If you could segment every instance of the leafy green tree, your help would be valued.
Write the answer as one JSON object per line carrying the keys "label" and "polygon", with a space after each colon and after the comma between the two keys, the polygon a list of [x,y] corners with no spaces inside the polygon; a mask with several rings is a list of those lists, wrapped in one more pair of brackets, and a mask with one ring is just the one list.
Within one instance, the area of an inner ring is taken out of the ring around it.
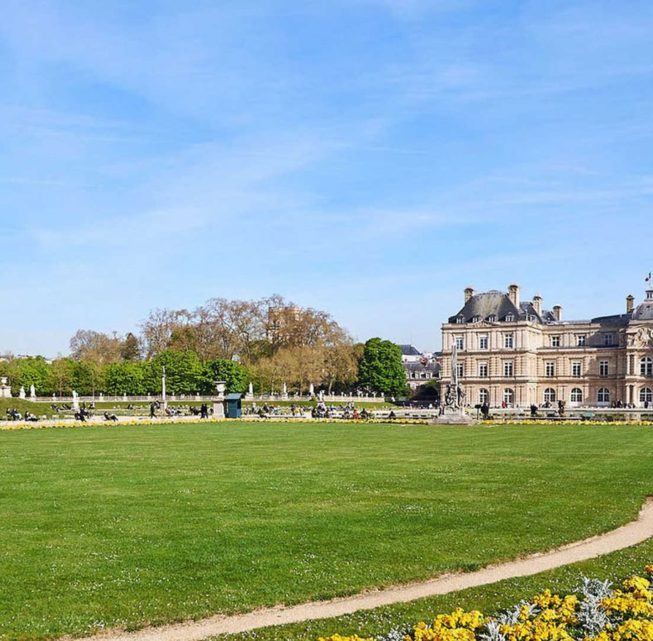
{"label": "leafy green tree", "polygon": [[163,367],[165,367],[167,392],[173,394],[193,394],[198,392],[202,389],[204,380],[202,363],[195,352],[179,352],[168,350],[161,353],[150,361],[146,381],[147,391],[155,393],[161,393],[161,376]]}
{"label": "leafy green tree", "polygon": [[76,361],[72,367],[72,388],[81,395],[86,396],[94,396],[98,393],[104,390],[105,384],[104,375],[106,366],[104,367],[96,362],[92,361]]}
{"label": "leafy green tree", "polygon": [[33,383],[39,395],[50,395],[54,390],[52,386],[51,365],[41,356],[25,358],[15,359],[6,363],[6,368],[2,375],[9,377],[13,393],[17,394],[22,385],[28,394],[29,388]]}
{"label": "leafy green tree", "polygon": [[147,366],[140,362],[133,362],[126,361],[110,364],[105,367],[105,390],[108,394],[117,396],[124,394],[137,396],[138,395],[144,395],[147,391],[145,382]]}
{"label": "leafy green tree", "polygon": [[248,386],[250,375],[247,369],[238,362],[226,359],[211,360],[204,364],[203,371],[203,384],[200,390],[201,393],[208,394],[215,392],[215,381],[226,381],[226,390],[230,393],[244,393]]}
{"label": "leafy green tree", "polygon": [[74,372],[76,362],[71,358],[61,358],[54,361],[50,368],[50,389],[59,396],[71,394],[73,389]]}
{"label": "leafy green tree", "polygon": [[379,338],[371,338],[365,344],[359,364],[359,385],[375,392],[379,392],[387,395],[402,396],[406,391],[406,382],[404,369],[402,364],[400,347],[390,341]]}

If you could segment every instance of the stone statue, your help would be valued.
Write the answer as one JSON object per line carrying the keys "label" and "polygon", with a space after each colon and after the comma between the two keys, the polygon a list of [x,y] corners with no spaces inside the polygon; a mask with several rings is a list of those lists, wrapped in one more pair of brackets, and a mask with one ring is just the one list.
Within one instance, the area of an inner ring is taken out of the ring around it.
{"label": "stone statue", "polygon": [[458,411],[462,410],[464,403],[465,394],[459,382],[458,373],[457,347],[454,345],[452,352],[451,371],[451,379],[447,386],[444,399],[445,401],[445,406]]}

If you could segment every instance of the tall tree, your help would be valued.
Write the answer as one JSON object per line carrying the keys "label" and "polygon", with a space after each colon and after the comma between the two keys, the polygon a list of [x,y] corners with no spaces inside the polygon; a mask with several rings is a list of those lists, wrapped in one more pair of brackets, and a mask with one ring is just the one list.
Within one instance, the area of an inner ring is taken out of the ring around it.
{"label": "tall tree", "polygon": [[114,333],[111,337],[110,335],[92,330],[81,330],[80,328],[70,340],[71,357],[76,360],[81,360],[92,361],[101,364],[116,362],[121,360],[121,356],[122,340]]}
{"label": "tall tree", "polygon": [[359,365],[359,384],[369,390],[387,395],[402,396],[406,391],[406,383],[405,374],[401,359],[401,348],[390,341],[379,338],[373,338],[366,341]]}
{"label": "tall tree", "polygon": [[205,394],[211,394],[215,392],[215,383],[223,380],[226,384],[226,390],[230,393],[244,393],[248,386],[250,375],[245,367],[236,361],[224,359],[215,359],[205,363],[203,369],[203,384],[200,391]]}
{"label": "tall tree", "polygon": [[139,340],[132,332],[128,332],[123,341],[121,347],[121,358],[126,361],[138,361],[141,357],[141,348]]}

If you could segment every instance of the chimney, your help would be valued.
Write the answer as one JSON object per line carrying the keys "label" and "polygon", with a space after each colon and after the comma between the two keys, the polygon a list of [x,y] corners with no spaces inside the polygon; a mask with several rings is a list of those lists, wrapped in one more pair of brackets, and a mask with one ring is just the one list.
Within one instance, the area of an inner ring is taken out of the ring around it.
{"label": "chimney", "polygon": [[634,297],[632,294],[627,296],[626,301],[626,312],[629,313],[633,312],[634,308]]}
{"label": "chimney", "polygon": [[474,289],[471,287],[467,287],[464,291],[464,300],[466,304],[474,295]]}
{"label": "chimney", "polygon": [[556,321],[561,321],[562,319],[562,307],[559,305],[555,305],[553,308],[553,314]]}
{"label": "chimney", "polygon": [[533,307],[536,313],[540,316],[542,315],[542,297],[538,295],[535,295],[532,302]]}
{"label": "chimney", "polygon": [[519,286],[515,284],[511,284],[508,288],[508,296],[511,301],[515,307],[519,308],[520,302],[519,290]]}

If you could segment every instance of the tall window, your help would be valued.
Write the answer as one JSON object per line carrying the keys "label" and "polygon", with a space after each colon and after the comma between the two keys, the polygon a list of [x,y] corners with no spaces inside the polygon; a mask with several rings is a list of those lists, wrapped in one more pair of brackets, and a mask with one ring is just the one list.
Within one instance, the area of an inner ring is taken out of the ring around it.
{"label": "tall window", "polygon": [[606,346],[612,346],[614,343],[614,335],[612,334],[604,334],[603,337],[603,345]]}
{"label": "tall window", "polygon": [[580,377],[582,373],[582,367],[581,362],[577,361],[573,361],[571,365],[571,373],[572,377]]}
{"label": "tall window", "polygon": [[514,404],[514,390],[513,390],[509,388],[505,388],[504,391],[503,395],[503,399],[506,404],[510,405]]}
{"label": "tall window", "polygon": [[555,362],[551,361],[547,361],[545,364],[545,376],[548,377],[554,377],[555,375]]}
{"label": "tall window", "polygon": [[556,398],[556,393],[554,389],[552,388],[547,388],[544,392],[544,401],[547,402],[555,402]]}
{"label": "tall window", "polygon": [[653,376],[653,360],[649,357],[645,357],[640,360],[640,375],[649,377]]}
{"label": "tall window", "polygon": [[489,392],[487,389],[481,388],[479,391],[479,403],[482,404],[489,404]]}
{"label": "tall window", "polygon": [[586,335],[582,334],[580,334],[576,336],[576,338],[577,346],[581,347],[586,345]]}
{"label": "tall window", "polygon": [[460,350],[464,349],[464,337],[459,335],[460,336],[455,336],[455,344],[457,349]]}
{"label": "tall window", "polygon": [[504,334],[504,348],[510,349],[513,348],[514,344],[514,335],[511,333],[507,334]]}
{"label": "tall window", "polygon": [[560,347],[560,335],[550,336],[550,343],[551,347]]}
{"label": "tall window", "polygon": [[583,398],[583,394],[581,389],[579,388],[574,388],[571,390],[571,394],[570,398],[571,402],[576,403],[582,402]]}
{"label": "tall window", "polygon": [[462,363],[458,363],[457,366],[457,376],[460,378],[464,377],[464,364]]}
{"label": "tall window", "polygon": [[598,390],[597,399],[598,403],[608,403],[610,400],[610,393],[608,389],[606,388],[602,388]]}
{"label": "tall window", "polygon": [[487,350],[488,348],[488,336],[486,335],[481,335],[479,338],[479,349],[482,350]]}
{"label": "tall window", "polygon": [[514,365],[513,361],[504,361],[503,366],[503,371],[504,377],[512,377],[514,374]]}
{"label": "tall window", "polygon": [[653,391],[649,388],[641,388],[639,397],[641,403],[649,403],[649,404],[653,402]]}
{"label": "tall window", "polygon": [[488,377],[489,373],[489,369],[488,364],[487,362],[480,362],[478,366],[478,376],[481,377]]}
{"label": "tall window", "polygon": [[606,360],[603,360],[599,361],[599,376],[603,377],[607,377],[609,374],[609,362]]}

